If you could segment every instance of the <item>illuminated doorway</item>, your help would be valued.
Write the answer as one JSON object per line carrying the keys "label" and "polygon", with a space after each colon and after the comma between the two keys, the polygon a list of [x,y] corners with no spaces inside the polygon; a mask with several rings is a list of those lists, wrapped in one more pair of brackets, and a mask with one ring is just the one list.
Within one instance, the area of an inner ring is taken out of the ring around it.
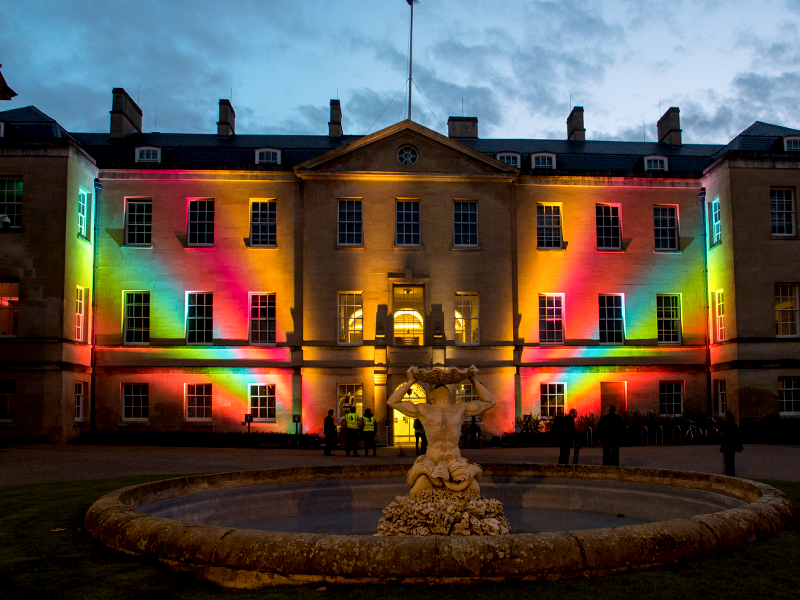
{"label": "illuminated doorway", "polygon": [[[396,410],[393,410],[393,418],[394,444],[414,444],[415,440],[414,427],[413,429],[414,418],[407,416]],[[421,385],[415,383],[406,394],[403,400],[415,403],[422,403],[426,402],[426,394]]]}

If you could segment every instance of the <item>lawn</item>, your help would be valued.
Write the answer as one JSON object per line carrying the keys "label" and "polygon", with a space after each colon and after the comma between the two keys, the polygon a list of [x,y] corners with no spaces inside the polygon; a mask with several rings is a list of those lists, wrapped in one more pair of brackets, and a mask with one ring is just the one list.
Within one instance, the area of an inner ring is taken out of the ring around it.
{"label": "lawn", "polygon": [[[743,549],[664,568],[591,580],[429,587],[425,586],[345,586],[337,585],[293,587],[237,592],[196,581],[193,576],[175,573],[158,563],[128,556],[105,548],[82,528],[84,513],[96,498],[114,489],[164,477],[126,477],[112,479],[6,487],[0,487],[0,595],[3,600],[35,598],[60,599],[146,599],[168,598],[200,600],[207,598],[320,598],[430,598],[462,600],[466,593],[471,599],[551,598],[555,599],[592,598],[613,600],[650,598],[711,599],[798,598],[800,587],[800,528],[795,528],[779,536]],[[800,506],[800,483],[766,481],[789,495],[796,506]]]}

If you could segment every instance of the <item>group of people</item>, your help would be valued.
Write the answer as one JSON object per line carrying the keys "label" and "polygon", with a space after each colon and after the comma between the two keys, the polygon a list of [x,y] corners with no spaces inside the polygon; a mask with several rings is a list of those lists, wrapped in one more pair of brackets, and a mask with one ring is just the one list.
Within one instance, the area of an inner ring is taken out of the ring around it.
{"label": "group of people", "polygon": [[[358,456],[359,440],[364,439],[364,456],[369,456],[369,450],[372,449],[372,456],[377,456],[375,441],[376,427],[376,419],[369,408],[365,409],[362,418],[357,415],[355,403],[351,403],[348,411],[342,421],[346,437],[346,457],[350,456],[352,451],[354,456]],[[329,410],[324,422],[323,430],[325,441],[325,456],[332,456],[332,450],[338,446],[338,431],[333,410]]]}

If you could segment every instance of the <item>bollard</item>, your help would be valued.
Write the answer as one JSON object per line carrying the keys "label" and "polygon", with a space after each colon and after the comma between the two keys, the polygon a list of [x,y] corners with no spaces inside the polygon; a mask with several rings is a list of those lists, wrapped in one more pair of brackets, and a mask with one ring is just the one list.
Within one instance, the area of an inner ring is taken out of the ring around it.
{"label": "bollard", "polygon": [[660,445],[664,445],[664,436],[663,427],[659,425],[659,426],[656,427],[656,445],[659,445],[659,434],[660,436]]}
{"label": "bollard", "polygon": [[647,446],[649,445],[649,431],[647,427],[648,426],[642,426],[640,430],[641,444]]}

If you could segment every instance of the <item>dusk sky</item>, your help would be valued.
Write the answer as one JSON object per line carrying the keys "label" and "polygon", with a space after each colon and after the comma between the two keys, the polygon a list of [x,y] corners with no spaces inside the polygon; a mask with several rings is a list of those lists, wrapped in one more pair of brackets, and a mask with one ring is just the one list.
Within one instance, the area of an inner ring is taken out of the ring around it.
{"label": "dusk sky", "polygon": [[[732,0],[655,2],[648,0],[563,1],[423,0],[414,8],[413,120],[445,134],[448,115],[478,116],[480,137],[529,138],[565,138],[570,104],[584,106],[588,139],[654,140],[656,121],[668,106],[680,106],[684,143],[725,143],[756,120],[800,129],[800,0]],[[266,0],[256,1],[154,0],[6,1],[0,11],[0,61],[5,79],[19,96],[0,104],[0,110],[34,105],[74,132],[108,131],[112,87],[124,87],[144,111],[144,131],[215,133],[219,98],[233,98],[237,133],[327,134],[330,98],[341,98],[346,134],[368,134],[406,118],[409,12],[407,0]]]}

